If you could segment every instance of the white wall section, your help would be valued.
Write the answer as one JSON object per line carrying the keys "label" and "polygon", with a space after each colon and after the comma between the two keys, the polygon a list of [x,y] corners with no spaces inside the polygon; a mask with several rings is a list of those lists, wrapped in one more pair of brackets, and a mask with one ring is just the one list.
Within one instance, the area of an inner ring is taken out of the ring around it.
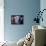
{"label": "white wall section", "polygon": [[0,42],[3,42],[4,40],[4,0],[0,0]]}

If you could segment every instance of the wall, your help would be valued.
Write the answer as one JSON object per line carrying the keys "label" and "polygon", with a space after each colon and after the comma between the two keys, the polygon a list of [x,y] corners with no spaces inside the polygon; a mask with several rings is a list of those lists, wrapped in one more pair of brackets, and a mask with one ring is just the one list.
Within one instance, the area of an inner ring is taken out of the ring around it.
{"label": "wall", "polygon": [[[4,30],[5,40],[10,41],[17,41],[21,38],[25,36],[29,31],[31,31],[32,26],[32,22],[34,18],[35,16],[36,18],[36,16],[35,12],[39,11],[40,7],[40,0],[5,0],[4,3],[5,1],[4,6],[5,4],[4,9],[4,27],[5,29]],[[22,15],[20,14],[24,15],[24,24],[22,25],[11,25],[11,15]]]}
{"label": "wall", "polygon": [[4,0],[0,0],[0,42],[3,42],[4,40]]}
{"label": "wall", "polygon": [[[40,25],[46,26],[46,10],[43,12],[43,17],[42,15],[43,19],[43,23],[41,20]],[[41,11],[44,9],[46,9],[46,4],[46,0],[41,0],[40,3],[41,1],[40,6]]]}

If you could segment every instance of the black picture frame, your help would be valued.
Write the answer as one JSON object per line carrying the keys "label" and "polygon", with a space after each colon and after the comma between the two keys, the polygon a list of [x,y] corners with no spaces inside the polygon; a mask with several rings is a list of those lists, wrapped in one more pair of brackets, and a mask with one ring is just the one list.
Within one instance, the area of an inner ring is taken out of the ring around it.
{"label": "black picture frame", "polygon": [[17,25],[21,25],[24,24],[24,15],[11,15],[11,24]]}

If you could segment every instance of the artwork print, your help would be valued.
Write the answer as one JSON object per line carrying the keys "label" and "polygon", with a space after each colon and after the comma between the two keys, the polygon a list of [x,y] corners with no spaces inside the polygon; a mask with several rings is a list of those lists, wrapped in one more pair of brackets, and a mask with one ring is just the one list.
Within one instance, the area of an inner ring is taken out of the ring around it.
{"label": "artwork print", "polygon": [[24,24],[24,16],[22,15],[12,15],[11,18],[11,24]]}

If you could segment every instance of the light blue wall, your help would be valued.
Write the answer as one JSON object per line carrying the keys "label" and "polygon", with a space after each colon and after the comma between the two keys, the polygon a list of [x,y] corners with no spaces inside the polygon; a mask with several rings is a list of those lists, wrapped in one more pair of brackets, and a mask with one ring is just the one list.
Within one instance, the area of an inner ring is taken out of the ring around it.
{"label": "light blue wall", "polygon": [[[17,41],[21,38],[23,37],[31,30],[33,18],[37,16],[36,15],[35,12],[39,10],[37,9],[40,9],[40,0],[5,0],[5,4],[4,2],[5,7],[3,8],[5,8],[4,11],[4,23],[5,21],[4,26],[5,30],[4,28],[5,32],[4,33],[5,36],[5,40],[10,41]],[[22,15],[20,14],[24,15],[24,25],[11,25],[11,15]]]}
{"label": "light blue wall", "polygon": [[[41,20],[40,25],[41,25],[46,27],[46,10],[43,12],[42,18],[43,16],[43,23]],[[41,0],[40,3],[40,10],[43,11],[41,10],[46,9],[46,4],[46,0]]]}

